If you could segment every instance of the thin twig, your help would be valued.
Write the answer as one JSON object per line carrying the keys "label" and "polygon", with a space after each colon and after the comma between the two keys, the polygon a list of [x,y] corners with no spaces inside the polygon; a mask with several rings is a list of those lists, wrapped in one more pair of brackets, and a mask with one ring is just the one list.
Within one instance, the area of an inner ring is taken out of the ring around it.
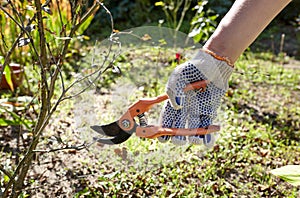
{"label": "thin twig", "polygon": [[4,166],[0,164],[0,171],[1,171],[6,175],[10,178],[8,179],[12,179],[12,174],[8,171],[5,169],[4,170]]}
{"label": "thin twig", "polygon": [[22,17],[18,11],[17,10],[15,6],[12,2],[13,1],[9,1],[10,6],[11,6],[14,13],[16,13],[16,14],[18,17],[20,21],[22,26],[24,27],[22,28],[26,28],[24,26],[24,23]]}
{"label": "thin twig", "polygon": [[185,0],[184,7],[180,17],[180,19],[175,30],[178,31],[179,31],[183,21],[186,13],[189,9],[191,4],[191,1],[189,0]]}
{"label": "thin twig", "polygon": [[[120,54],[121,48],[121,43],[115,39],[114,38],[115,34],[116,36],[118,34],[114,32],[114,26],[113,17],[110,11],[106,8],[104,4],[98,1],[97,1],[106,11],[110,18],[111,22],[111,28],[112,30],[109,40],[112,43],[109,46],[107,55],[106,55],[104,60],[102,61],[102,65],[95,71],[90,74],[83,77],[74,81],[73,83],[66,88],[65,92],[64,92],[61,94],[65,96],[64,97],[61,97],[61,101],[75,97],[81,94],[91,87],[100,77],[107,69],[111,68],[111,66],[115,60]],[[85,80],[90,78],[90,77],[95,75],[96,73],[97,75],[92,81],[91,79],[89,84],[90,85],[88,85],[75,94],[74,94],[71,96],[66,96],[65,98],[66,93],[73,87],[77,84]],[[107,62],[112,49],[113,43],[117,43],[118,44],[118,48],[119,50],[117,54],[113,54],[113,57],[111,61],[109,61],[108,65],[102,72],[102,69]],[[94,59],[92,59],[92,67],[94,64]],[[82,18],[86,18],[88,17],[84,17]],[[118,33],[119,34],[121,34],[122,33]]]}
{"label": "thin twig", "polygon": [[43,154],[44,153],[48,153],[60,151],[67,150],[77,150],[77,151],[89,148],[90,146],[96,142],[97,141],[94,141],[88,144],[84,143],[80,145],[76,146],[67,146],[60,148],[45,150],[33,150],[33,152],[38,152]]}
{"label": "thin twig", "polygon": [[[65,41],[62,51],[59,57],[60,57],[58,61],[57,60],[56,68],[53,75],[51,79],[50,86],[50,94],[49,92],[50,98],[52,98],[55,85],[57,77],[58,77],[61,67],[62,67],[65,56],[66,53],[70,42],[70,39],[69,39]],[[73,20],[72,24],[72,28],[68,36],[68,37],[72,38],[75,33],[82,23],[84,23],[88,18],[90,16],[96,11],[99,5],[98,4],[94,4],[89,10],[76,25],[76,20]]]}
{"label": "thin twig", "polygon": [[[20,24],[17,25],[22,29],[22,30],[15,41],[14,42],[11,47],[8,51],[5,56],[4,62],[0,71],[0,83],[2,80],[2,76],[6,65],[8,65],[10,60],[10,57],[17,46],[20,38],[24,35],[24,33],[28,34],[28,33],[24,27]],[[11,19],[15,22],[17,21],[1,6],[0,5],[0,9]],[[31,23],[35,20],[36,16],[35,14],[29,21],[27,25],[31,25]]]}
{"label": "thin twig", "polygon": [[110,17],[111,29],[111,34],[113,34],[115,30],[114,27],[114,23],[112,15],[108,8],[101,2],[98,0],[96,0],[98,3],[99,4],[102,6],[109,16]]}
{"label": "thin twig", "polygon": [[[63,22],[61,11],[61,9],[58,9],[59,16],[62,29],[63,30],[64,23]],[[60,8],[60,3],[59,2],[61,1],[57,0],[56,1],[57,7]],[[63,36],[66,36],[66,31],[62,31],[61,33],[63,33]]]}

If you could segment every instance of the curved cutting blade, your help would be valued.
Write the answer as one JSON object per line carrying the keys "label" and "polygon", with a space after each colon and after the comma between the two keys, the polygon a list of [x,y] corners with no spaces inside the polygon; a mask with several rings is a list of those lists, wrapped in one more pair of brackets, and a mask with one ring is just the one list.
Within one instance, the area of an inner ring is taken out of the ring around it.
{"label": "curved cutting blade", "polygon": [[95,125],[89,127],[98,133],[102,135],[111,136],[111,137],[113,136],[117,136],[123,133],[123,132],[127,133],[124,131],[118,126],[117,121],[106,125],[101,125],[103,126]]}
{"label": "curved cutting blade", "polygon": [[94,141],[95,140],[98,142],[105,144],[119,144],[126,141],[132,134],[133,133],[135,132],[136,128],[137,125],[135,123],[135,125],[131,130],[127,131],[122,130],[119,126],[117,121],[106,125],[101,126],[97,125],[91,126],[92,129],[102,135],[113,137],[114,138],[102,138],[94,137]]}
{"label": "curved cutting blade", "polygon": [[120,144],[126,141],[131,135],[132,134],[127,134],[127,133],[125,134],[121,134],[120,136],[116,136],[113,138],[100,138],[94,137],[93,139],[100,143],[105,144],[113,145],[114,144]]}

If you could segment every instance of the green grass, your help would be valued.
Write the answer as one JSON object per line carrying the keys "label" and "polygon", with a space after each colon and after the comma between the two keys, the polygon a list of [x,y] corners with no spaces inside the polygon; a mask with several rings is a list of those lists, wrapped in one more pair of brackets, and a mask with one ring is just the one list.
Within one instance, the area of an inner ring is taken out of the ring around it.
{"label": "green grass", "polygon": [[[300,197],[300,187],[294,187],[271,174],[270,170],[289,164],[300,164],[300,149],[299,145],[300,137],[300,67],[292,69],[272,59],[273,55],[269,54],[256,54],[248,52],[236,63],[236,70],[230,81],[230,88],[222,106],[222,117],[218,119],[222,120],[222,131],[217,145],[212,150],[206,150],[199,146],[190,146],[176,147],[170,144],[162,144],[154,140],[144,140],[133,137],[121,145],[97,147],[99,155],[99,172],[97,186],[91,185],[76,195],[84,194],[88,197],[100,196],[119,197],[127,196],[140,197],[255,197]],[[164,90],[159,86],[160,93]]]}

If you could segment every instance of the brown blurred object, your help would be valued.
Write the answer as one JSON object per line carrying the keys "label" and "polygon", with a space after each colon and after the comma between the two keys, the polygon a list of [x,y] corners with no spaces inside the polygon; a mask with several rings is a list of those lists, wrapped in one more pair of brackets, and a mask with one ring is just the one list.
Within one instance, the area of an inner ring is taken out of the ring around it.
{"label": "brown blurred object", "polygon": [[[11,68],[11,80],[12,78],[13,88],[14,88],[18,87],[21,83],[23,79],[23,75],[24,71],[22,67],[18,64],[14,63],[12,63],[8,66]],[[5,72],[3,72],[0,86],[0,90],[2,90],[11,89],[5,77]],[[0,71],[2,68],[2,64],[0,64]]]}

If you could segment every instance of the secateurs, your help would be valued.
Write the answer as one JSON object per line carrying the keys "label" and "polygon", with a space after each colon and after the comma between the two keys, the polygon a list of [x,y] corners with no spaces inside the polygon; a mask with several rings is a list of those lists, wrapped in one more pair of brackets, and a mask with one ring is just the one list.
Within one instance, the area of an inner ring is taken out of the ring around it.
{"label": "secateurs", "polygon": [[[127,111],[121,116],[119,120],[109,124],[100,126],[98,125],[91,126],[92,129],[102,135],[108,136],[112,138],[93,138],[97,141],[104,144],[119,144],[126,141],[135,131],[136,136],[144,138],[156,138],[160,136],[167,135],[171,136],[178,135],[186,136],[197,135],[203,135],[219,131],[221,126],[215,125],[211,125],[207,127],[203,128],[188,129],[186,128],[165,128],[158,126],[148,125],[146,121],[144,113],[148,111],[153,105],[161,102],[168,99],[168,95],[164,94],[154,98],[150,98],[146,99],[144,98],[139,100],[129,107]],[[204,80],[189,84],[184,88],[184,92],[192,90],[198,90],[202,92],[205,91],[207,85],[210,81]],[[135,121],[134,117],[137,117],[139,121],[139,126]]]}

